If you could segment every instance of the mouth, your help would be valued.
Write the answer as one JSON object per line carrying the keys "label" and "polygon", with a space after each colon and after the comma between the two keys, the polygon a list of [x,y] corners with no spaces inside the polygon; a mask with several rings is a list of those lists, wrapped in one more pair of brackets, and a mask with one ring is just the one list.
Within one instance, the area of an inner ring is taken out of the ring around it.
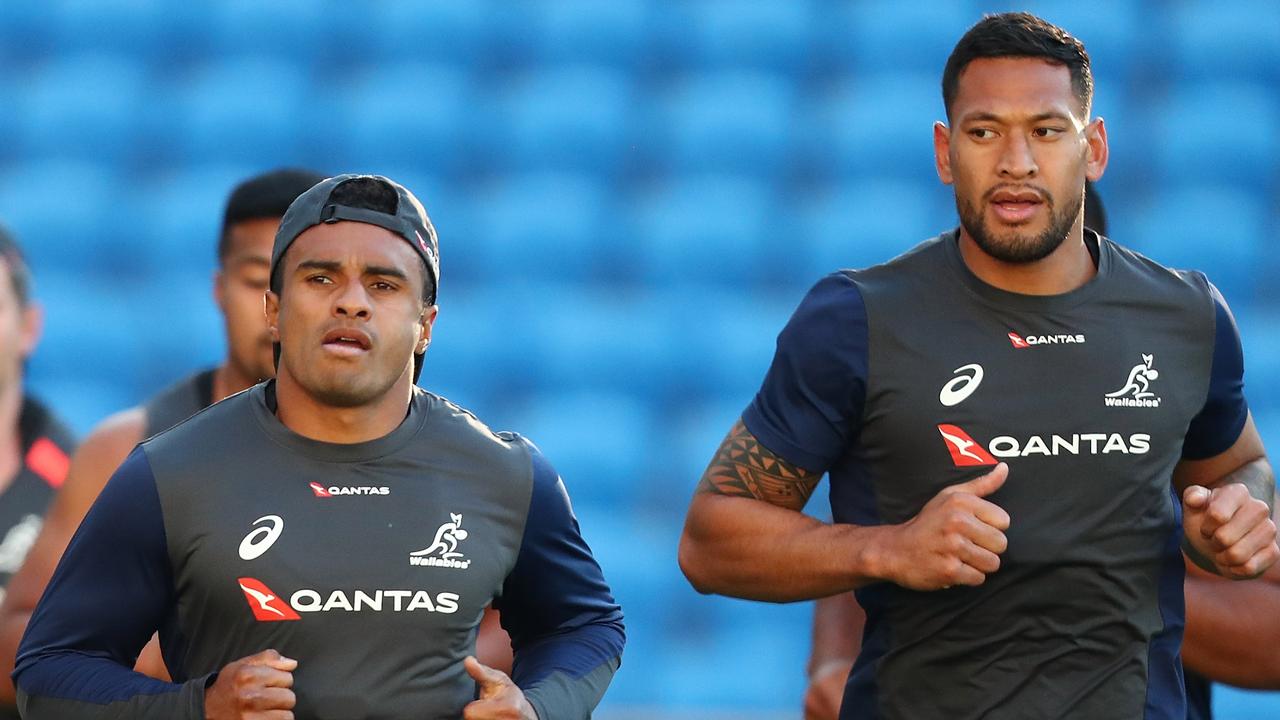
{"label": "mouth", "polygon": [[1045,203],[1042,194],[1032,189],[1002,189],[990,194],[989,202],[997,217],[1002,221],[1009,224],[1020,224],[1029,220]]}
{"label": "mouth", "polygon": [[322,345],[327,351],[344,356],[353,356],[363,354],[371,349],[372,341],[368,334],[361,330],[353,328],[339,328],[327,332],[322,339]]}

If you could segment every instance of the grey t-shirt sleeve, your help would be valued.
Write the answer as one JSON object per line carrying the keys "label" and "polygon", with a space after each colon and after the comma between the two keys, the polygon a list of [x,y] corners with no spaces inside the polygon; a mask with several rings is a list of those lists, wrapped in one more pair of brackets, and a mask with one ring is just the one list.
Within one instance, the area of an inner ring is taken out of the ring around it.
{"label": "grey t-shirt sleeve", "polygon": [[514,655],[513,678],[542,720],[569,720],[589,718],[619,666],[625,639],[622,613],[580,531],[565,486],[551,464],[530,444],[533,484],[528,516],[517,561],[494,604],[499,610],[502,624],[511,636]]}
{"label": "grey t-shirt sleeve", "polygon": [[152,471],[140,447],[128,457],[103,490],[70,543],[32,617],[19,649],[14,676],[22,717],[34,720],[68,718],[128,718],[176,720],[204,718],[203,691],[212,676],[196,677],[184,683],[166,683],[133,671],[138,654],[173,606],[174,591],[161,510]]}

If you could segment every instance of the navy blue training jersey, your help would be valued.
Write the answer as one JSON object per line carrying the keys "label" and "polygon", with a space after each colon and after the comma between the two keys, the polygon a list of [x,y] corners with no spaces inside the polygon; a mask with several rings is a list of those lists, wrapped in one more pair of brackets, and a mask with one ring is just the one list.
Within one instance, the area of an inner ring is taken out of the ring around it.
{"label": "navy blue training jersey", "polygon": [[[579,531],[564,485],[550,464],[532,444],[516,435],[492,432],[463,409],[415,387],[408,417],[390,434],[369,442],[331,445],[295,434],[276,419],[271,382],[235,395],[139,445],[110,480],[70,544],[26,631],[14,673],[24,718],[202,718],[204,689],[225,664],[272,647],[295,660],[296,717],[300,719],[456,719],[477,691],[461,660],[473,653],[479,617],[490,602],[499,609],[515,653],[513,677],[541,718],[588,718],[619,664],[624,640],[621,612]],[[138,653],[157,629],[173,684],[150,679],[131,670]]]}
{"label": "navy blue training jersey", "polygon": [[778,338],[777,354],[760,391],[742,417],[746,426],[765,447],[797,466],[830,473],[832,514],[835,522],[869,525],[906,522],[943,488],[982,475],[1002,460],[1011,467],[1006,484],[989,498],[1013,518],[1001,567],[980,586],[921,593],[887,583],[870,584],[856,593],[867,614],[862,650],[846,688],[841,718],[996,718],[1185,719],[1186,709],[1179,652],[1184,618],[1180,503],[1169,482],[1177,461],[1210,457],[1230,448],[1246,423],[1242,354],[1234,321],[1216,290],[1200,274],[1171,271],[1088,231],[1085,236],[1096,256],[1097,275],[1082,287],[1058,296],[1025,296],[984,284],[965,266],[952,231],[880,267],[832,274],[813,287]]}

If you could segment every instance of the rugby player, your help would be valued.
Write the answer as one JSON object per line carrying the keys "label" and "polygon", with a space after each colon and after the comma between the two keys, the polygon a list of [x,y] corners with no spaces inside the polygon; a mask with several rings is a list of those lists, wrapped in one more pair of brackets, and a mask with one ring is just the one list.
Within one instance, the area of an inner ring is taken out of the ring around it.
{"label": "rugby player", "polygon": [[[1027,13],[987,16],[964,35],[948,60],[942,82],[947,121],[934,127],[935,160],[941,181],[954,186],[961,225],[878,267],[832,274],[815,285],[783,331],[763,387],[716,453],[690,505],[680,551],[681,568],[700,591],[787,602],[856,591],[867,626],[841,707],[841,718],[1003,717],[1182,718],[1186,713],[1179,654],[1184,618],[1182,553],[1206,571],[1234,579],[1256,578],[1280,558],[1271,512],[1275,480],[1243,396],[1241,347],[1233,319],[1219,293],[1200,273],[1171,271],[1083,227],[1084,182],[1102,177],[1108,154],[1105,124],[1090,115],[1092,79],[1085,47],[1065,31]],[[799,513],[823,472],[830,472],[833,525]]]}
{"label": "rugby player", "polygon": [[[416,198],[384,177],[342,176],[319,183],[293,203],[274,239],[267,321],[277,353],[277,379],[236,395],[141,444],[112,477],[70,545],[22,640],[15,676],[24,717],[360,717],[588,717],[619,663],[623,638],[620,612],[580,535],[560,479],[532,444],[516,435],[491,432],[468,412],[414,386],[434,323],[438,267],[435,233]],[[483,608],[494,599],[517,653],[512,678],[469,657]],[[173,684],[147,678],[129,669],[147,636],[157,629]]]}

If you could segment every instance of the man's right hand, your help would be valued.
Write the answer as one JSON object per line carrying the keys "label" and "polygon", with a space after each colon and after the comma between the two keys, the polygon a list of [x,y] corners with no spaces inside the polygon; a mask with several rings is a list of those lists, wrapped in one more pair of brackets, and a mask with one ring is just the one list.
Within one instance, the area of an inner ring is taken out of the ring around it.
{"label": "man's right hand", "polygon": [[1004,532],[1010,526],[1010,518],[1002,508],[984,499],[1003,485],[1009,473],[1006,463],[1000,463],[991,472],[964,483],[946,487],[930,500],[916,516],[902,525],[895,526],[885,556],[885,579],[911,589],[928,591],[948,588],[957,585],[979,585],[1001,566],[999,556],[1008,547]]}
{"label": "man's right hand", "polygon": [[297,699],[292,689],[293,681],[292,671],[298,666],[297,661],[283,656],[273,648],[230,663],[220,671],[216,680],[205,692],[205,720],[294,720],[292,711]]}

